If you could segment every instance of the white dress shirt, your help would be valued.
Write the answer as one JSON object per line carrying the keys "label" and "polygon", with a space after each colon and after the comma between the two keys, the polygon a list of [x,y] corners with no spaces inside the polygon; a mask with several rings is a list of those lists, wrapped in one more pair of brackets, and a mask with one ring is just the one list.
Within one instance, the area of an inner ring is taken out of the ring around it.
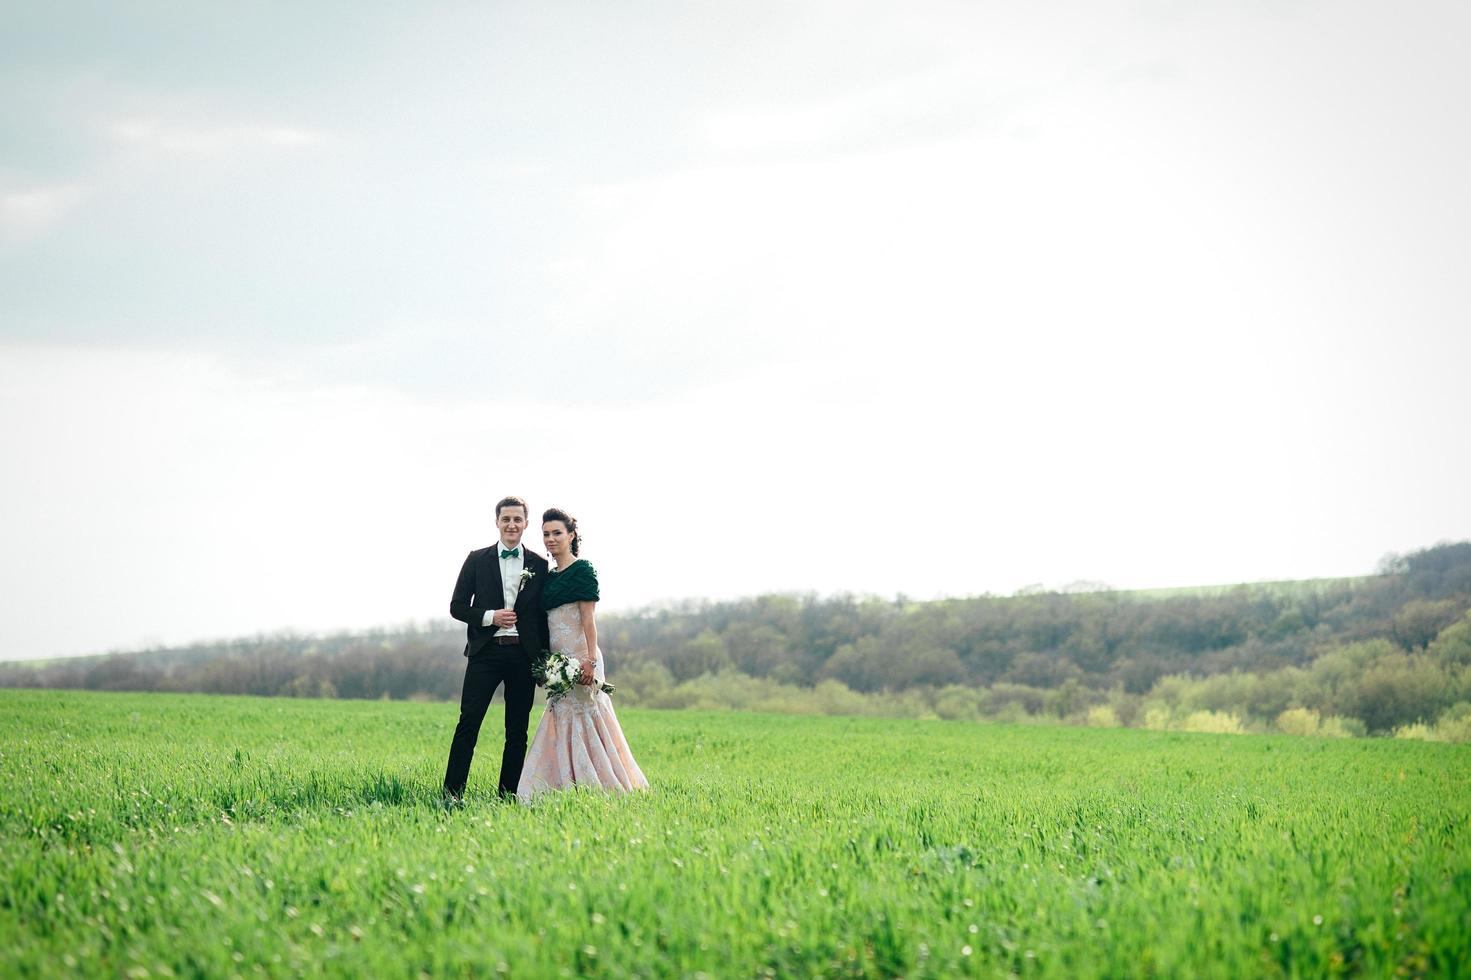
{"label": "white dress shirt", "polygon": [[[503,586],[504,608],[508,610],[514,610],[515,601],[520,589],[520,577],[524,568],[524,546],[516,545],[517,554],[509,557],[499,557],[501,551],[510,550],[503,542],[498,541],[496,546]],[[506,627],[498,628],[493,635],[502,636],[519,636],[517,628],[513,625]],[[482,626],[493,626],[494,611],[488,611],[483,614]]]}

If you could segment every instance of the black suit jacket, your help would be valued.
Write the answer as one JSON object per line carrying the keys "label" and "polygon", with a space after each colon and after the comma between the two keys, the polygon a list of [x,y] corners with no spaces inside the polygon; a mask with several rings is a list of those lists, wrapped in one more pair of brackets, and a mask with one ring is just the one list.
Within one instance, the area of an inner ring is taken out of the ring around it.
{"label": "black suit jacket", "polygon": [[[497,627],[481,625],[487,611],[503,609],[505,605],[499,555],[500,545],[498,540],[492,547],[472,551],[468,556],[456,581],[450,605],[450,616],[467,624],[467,643],[463,654],[468,657],[478,653],[490,643]],[[522,545],[524,568],[535,572],[517,594],[514,607],[517,617],[516,629],[521,637],[523,649],[535,653],[549,649],[547,612],[542,608],[541,595],[549,573],[547,560]]]}

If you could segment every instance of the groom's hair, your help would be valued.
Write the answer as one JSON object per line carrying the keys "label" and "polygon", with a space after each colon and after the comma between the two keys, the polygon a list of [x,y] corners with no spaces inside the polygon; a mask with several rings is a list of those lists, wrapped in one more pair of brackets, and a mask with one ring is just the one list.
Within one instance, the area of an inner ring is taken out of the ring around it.
{"label": "groom's hair", "polygon": [[507,496],[498,501],[495,507],[495,515],[498,520],[501,510],[505,507],[511,507],[520,506],[529,517],[529,508],[524,499],[516,496]]}

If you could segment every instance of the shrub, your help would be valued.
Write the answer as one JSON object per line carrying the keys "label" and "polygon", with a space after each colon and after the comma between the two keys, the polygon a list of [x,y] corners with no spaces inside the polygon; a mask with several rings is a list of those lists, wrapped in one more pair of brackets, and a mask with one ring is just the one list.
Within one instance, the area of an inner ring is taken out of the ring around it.
{"label": "shrub", "polygon": [[1386,731],[1435,717],[1447,704],[1450,678],[1441,666],[1426,655],[1395,652],[1388,654],[1368,665],[1360,676],[1345,692],[1345,704],[1354,715],[1363,719],[1371,730]]}
{"label": "shrub", "polygon": [[982,703],[982,693],[976,689],[957,685],[949,685],[939,690],[934,697],[934,713],[943,719],[962,720],[973,720],[979,717]]}
{"label": "shrub", "polygon": [[1172,713],[1167,707],[1156,706],[1146,709],[1144,719],[1144,726],[1149,729],[1156,730],[1166,730],[1172,728]]}
{"label": "shrub", "polygon": [[838,680],[824,680],[815,685],[812,692],[812,699],[822,713],[830,715],[849,714],[857,715],[870,714],[869,701],[861,694],[854,691]]}
{"label": "shrub", "polygon": [[1462,743],[1471,742],[1471,702],[1459,702],[1444,713],[1434,726],[1434,735],[1437,741]]}
{"label": "shrub", "polygon": [[889,651],[874,637],[863,637],[857,643],[840,646],[823,666],[822,673],[825,678],[842,685],[845,689],[863,692],[879,691],[888,679],[893,666]]}
{"label": "shrub", "polygon": [[1143,699],[1140,695],[1127,693],[1122,687],[1114,689],[1109,696],[1108,705],[1114,712],[1121,727],[1135,727],[1143,723],[1142,717],[1144,708]]}
{"label": "shrub", "polygon": [[1367,733],[1367,727],[1362,721],[1356,718],[1345,716],[1330,716],[1323,719],[1318,734],[1324,737],[1346,738],[1357,737],[1364,737]]}
{"label": "shrub", "polygon": [[1035,721],[1032,715],[1028,713],[1024,704],[1018,701],[1013,701],[1005,704],[991,714],[992,719],[999,722],[1020,724]]}
{"label": "shrub", "polygon": [[1423,723],[1415,723],[1396,727],[1393,732],[1393,737],[1397,739],[1412,739],[1428,741],[1433,740],[1430,727]]}
{"label": "shrub", "polygon": [[1285,710],[1278,715],[1276,722],[1278,729],[1286,734],[1304,736],[1313,736],[1319,734],[1321,725],[1319,712],[1313,709],[1297,707]]}
{"label": "shrub", "polygon": [[1395,615],[1392,621],[1391,630],[1394,639],[1408,651],[1425,650],[1443,630],[1461,618],[1464,611],[1463,600],[1451,599],[1436,600],[1414,599],[1405,604]]}
{"label": "shrub", "polygon": [[1046,701],[1047,691],[1025,685],[999,682],[986,689],[983,701],[983,709],[987,715],[1001,716],[1006,713],[1011,705],[1018,705],[1026,716],[1042,713]]}
{"label": "shrub", "polygon": [[1428,647],[1427,653],[1440,663],[1446,665],[1462,665],[1471,664],[1471,613],[1465,617],[1446,627]]}
{"label": "shrub", "polygon": [[1185,731],[1208,733],[1242,734],[1244,730],[1240,717],[1234,713],[1222,711],[1197,711],[1189,714],[1179,726]]}
{"label": "shrub", "polygon": [[1091,727],[1121,727],[1118,715],[1114,708],[1109,705],[1095,705],[1088,709],[1085,718],[1087,725]]}
{"label": "shrub", "polygon": [[672,674],[665,665],[655,662],[645,662],[633,667],[621,670],[615,678],[611,678],[615,682],[617,689],[616,697],[623,703],[631,705],[643,705],[652,704],[669,691],[674,683]]}

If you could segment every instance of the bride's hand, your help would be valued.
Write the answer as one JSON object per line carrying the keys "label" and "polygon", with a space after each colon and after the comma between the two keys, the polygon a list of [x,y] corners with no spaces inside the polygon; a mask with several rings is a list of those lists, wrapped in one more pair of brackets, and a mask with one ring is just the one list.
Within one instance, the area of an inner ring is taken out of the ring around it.
{"label": "bride's hand", "polygon": [[594,675],[595,663],[591,661],[582,661],[578,677],[580,683],[586,685],[591,685],[594,681]]}

